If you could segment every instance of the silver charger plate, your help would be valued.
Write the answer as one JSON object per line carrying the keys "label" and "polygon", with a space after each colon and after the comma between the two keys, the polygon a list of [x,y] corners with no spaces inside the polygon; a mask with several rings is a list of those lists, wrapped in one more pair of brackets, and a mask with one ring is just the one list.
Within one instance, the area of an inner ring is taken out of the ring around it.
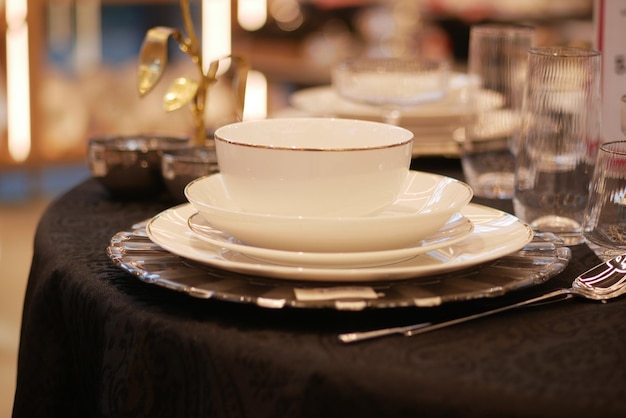
{"label": "silver charger plate", "polygon": [[350,282],[323,282],[286,280],[248,275],[217,268],[183,258],[165,250],[150,240],[145,231],[146,221],[113,235],[106,252],[115,265],[145,282],[197,298],[252,304],[265,308],[294,308],[317,309],[325,308],[354,311],[372,308],[435,307],[445,303],[498,296],[520,289],[543,283],[563,271],[571,258],[571,251],[552,235],[536,235],[531,242],[519,250],[498,259],[463,270],[411,279],[386,281]]}

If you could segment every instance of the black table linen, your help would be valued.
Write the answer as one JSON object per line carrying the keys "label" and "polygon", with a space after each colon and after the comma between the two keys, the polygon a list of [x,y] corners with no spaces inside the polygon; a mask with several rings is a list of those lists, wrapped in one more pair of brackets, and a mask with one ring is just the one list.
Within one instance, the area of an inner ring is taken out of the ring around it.
{"label": "black table linen", "polygon": [[[338,342],[337,333],[441,319],[571,284],[574,277],[600,261],[585,245],[572,247],[573,258],[565,271],[547,283],[498,298],[448,304],[434,308],[373,309],[357,312],[293,309],[270,310],[251,305],[197,299],[145,283],[114,266],[104,252],[112,235],[173,205],[165,198],[143,201],[118,201],[111,199],[101,185],[90,178],[51,203],[38,225],[23,315],[14,417],[429,417],[626,417],[626,299],[600,303],[577,299],[518,310],[409,338],[396,336],[350,345]],[[457,160],[424,159],[414,161],[414,168],[461,177]],[[511,211],[510,201],[477,201]]]}

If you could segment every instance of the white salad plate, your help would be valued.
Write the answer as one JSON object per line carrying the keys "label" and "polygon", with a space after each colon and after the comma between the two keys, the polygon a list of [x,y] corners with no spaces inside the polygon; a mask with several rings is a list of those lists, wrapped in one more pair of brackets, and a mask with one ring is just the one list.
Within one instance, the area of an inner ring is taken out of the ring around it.
{"label": "white salad plate", "polygon": [[474,231],[460,242],[428,252],[398,263],[383,266],[359,268],[304,267],[278,265],[251,258],[241,253],[210,244],[197,236],[188,226],[188,219],[195,212],[192,207],[186,204],[165,210],[147,222],[146,232],[151,241],[160,247],[179,256],[202,264],[237,273],[281,279],[326,282],[364,282],[400,280],[450,272],[474,266],[491,261],[517,251],[529,243],[533,237],[532,229],[513,215],[494,209],[469,203],[460,212],[474,224]]}
{"label": "white salad plate", "polygon": [[197,179],[188,184],[184,194],[198,212],[215,227],[252,246],[286,251],[319,252],[333,253],[340,252],[363,252],[402,249],[416,245],[421,240],[435,233],[471,200],[473,193],[468,185],[455,179],[439,175],[415,171],[409,171],[400,193],[393,203],[375,214],[359,216],[296,216],[246,212],[240,209],[238,204],[228,192],[219,173]]}
{"label": "white salad plate", "polygon": [[[307,267],[325,267],[344,268],[367,267],[378,266],[402,261],[420,254],[457,243],[469,235],[473,230],[473,223],[459,213],[454,216],[438,231],[413,245],[406,248],[382,251],[358,252],[324,253],[284,251],[251,246],[216,228],[202,216],[193,209],[193,213],[188,219],[189,228],[202,240],[219,247],[235,251],[253,258],[271,263],[290,266]],[[190,205],[177,207],[175,211],[187,213]]]}

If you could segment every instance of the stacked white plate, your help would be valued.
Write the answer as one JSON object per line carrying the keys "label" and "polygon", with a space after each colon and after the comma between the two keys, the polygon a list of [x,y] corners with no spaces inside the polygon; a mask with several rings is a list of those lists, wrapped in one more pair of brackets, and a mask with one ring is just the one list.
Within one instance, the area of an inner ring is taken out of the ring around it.
{"label": "stacked white plate", "polygon": [[[400,124],[413,132],[415,136],[414,147],[414,155],[458,155],[458,147],[453,138],[454,131],[463,126],[472,109],[468,104],[468,91],[469,79],[467,75],[462,73],[453,73],[450,82],[450,92],[446,98],[441,100],[406,109],[402,113]],[[363,119],[381,121],[382,110],[374,106],[352,102],[339,96],[331,85],[303,89],[292,94],[290,98],[290,104],[303,115],[314,116],[331,116],[344,118]],[[477,101],[483,108],[499,108],[502,104],[502,97],[496,91],[480,91]]]}
{"label": "stacked white plate", "polygon": [[468,186],[454,179],[429,173],[411,171],[407,177],[403,191],[394,202],[382,211],[368,216],[318,217],[283,216],[268,214],[257,214],[241,211],[229,196],[219,173],[195,180],[188,185],[185,192],[190,203],[171,208],[154,217],[147,225],[147,233],[151,240],[163,248],[179,256],[222,269],[253,275],[285,279],[344,282],[374,281],[404,279],[441,273],[464,268],[496,259],[520,249],[532,240],[532,230],[513,216],[497,210],[469,203],[473,193]]}

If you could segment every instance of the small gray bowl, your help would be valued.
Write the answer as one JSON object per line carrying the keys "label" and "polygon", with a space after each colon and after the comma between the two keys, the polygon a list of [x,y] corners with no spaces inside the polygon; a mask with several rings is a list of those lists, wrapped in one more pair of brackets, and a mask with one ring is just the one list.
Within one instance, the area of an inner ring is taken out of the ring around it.
{"label": "small gray bowl", "polygon": [[88,162],[91,173],[115,198],[136,199],[155,197],[165,189],[161,171],[162,154],[166,151],[187,147],[189,142],[188,138],[182,137],[143,135],[127,136],[102,136],[90,138],[88,144]]}
{"label": "small gray bowl", "polygon": [[164,180],[166,188],[170,196],[176,201],[181,203],[187,201],[184,190],[188,183],[200,177],[218,172],[219,168],[214,146],[191,146],[189,147],[173,150],[165,151],[162,158],[162,176]]}

